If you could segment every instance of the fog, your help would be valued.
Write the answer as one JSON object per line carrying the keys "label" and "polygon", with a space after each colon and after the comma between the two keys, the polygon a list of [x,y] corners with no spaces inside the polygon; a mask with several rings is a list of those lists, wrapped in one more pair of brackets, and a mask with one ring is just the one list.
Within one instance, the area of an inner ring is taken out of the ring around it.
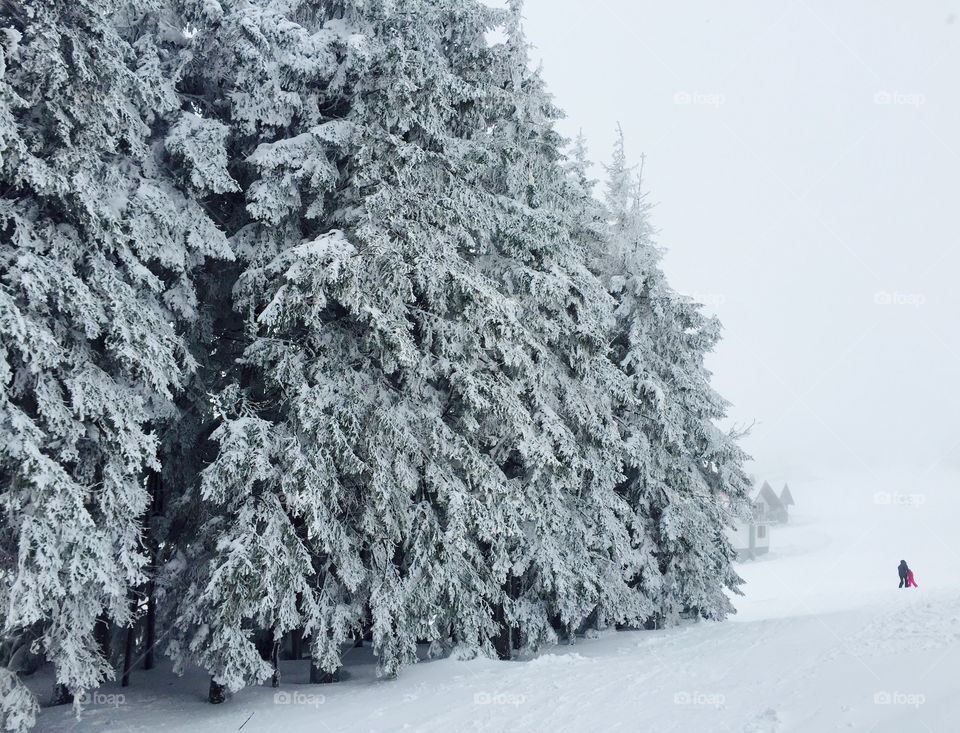
{"label": "fog", "polygon": [[755,425],[745,443],[758,473],[800,478],[843,469],[882,473],[896,467],[921,480],[928,471],[960,466],[958,296],[957,292],[960,138],[960,2],[729,2],[659,2],[527,0],[526,31],[557,103],[569,114],[560,129],[571,137],[582,127],[595,160],[608,158],[618,120],[633,160],[645,153],[644,181],[653,201],[666,270],[675,289],[696,296],[723,321],[725,338],[710,361],[716,387],[731,403],[731,423]]}

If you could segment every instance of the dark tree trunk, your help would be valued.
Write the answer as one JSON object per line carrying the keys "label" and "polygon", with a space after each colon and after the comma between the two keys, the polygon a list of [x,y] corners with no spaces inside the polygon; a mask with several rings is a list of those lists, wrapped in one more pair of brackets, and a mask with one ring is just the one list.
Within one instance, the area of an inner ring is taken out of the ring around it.
{"label": "dark tree trunk", "polygon": [[163,515],[164,508],[163,485],[161,473],[151,472],[148,478],[148,487],[151,493],[152,502],[145,533],[150,544],[150,564],[149,577],[146,587],[147,605],[144,634],[143,668],[148,671],[155,667],[156,625],[156,592],[155,581],[158,551],[156,544],[156,538],[150,532],[152,517]]}
{"label": "dark tree trunk", "polygon": [[110,664],[112,652],[111,645],[112,626],[110,620],[106,613],[101,613],[96,620],[94,630],[94,637],[101,655]]}
{"label": "dark tree trunk", "polygon": [[303,629],[295,629],[291,631],[291,658],[295,660],[300,660],[302,656]]}
{"label": "dark tree trunk", "polygon": [[143,669],[148,670],[153,669],[155,665],[155,655],[154,651],[156,643],[156,611],[155,584],[152,576],[146,585],[147,601],[147,608],[145,620],[144,646],[143,661]]}
{"label": "dark tree trunk", "polygon": [[593,609],[586,620],[585,628],[600,631],[605,630],[606,626],[599,606]]}
{"label": "dark tree trunk", "polygon": [[659,614],[655,614],[647,619],[644,623],[643,628],[646,630],[656,630],[662,628],[662,623]]}
{"label": "dark tree trunk", "polygon": [[364,632],[362,627],[355,632],[355,637],[354,648],[362,648],[364,643]]}
{"label": "dark tree trunk", "polygon": [[53,693],[51,701],[51,705],[58,705],[69,704],[73,702],[74,697],[65,684],[59,683],[55,683],[53,689]]}
{"label": "dark tree trunk", "polygon": [[123,666],[121,681],[121,687],[129,687],[130,675],[133,659],[133,649],[136,642],[136,634],[135,625],[131,625],[127,631],[124,651]]}
{"label": "dark tree trunk", "polygon": [[[516,601],[520,598],[522,591],[522,579],[510,573],[509,584],[510,597]],[[511,628],[512,646],[513,650],[519,651],[521,647],[521,633],[518,627]]]}
{"label": "dark tree trunk", "polygon": [[271,681],[271,685],[275,688],[279,687],[280,681],[280,677],[279,660],[282,636],[278,638],[275,637],[271,652],[271,658],[270,660],[273,670]]}
{"label": "dark tree trunk", "polygon": [[266,632],[260,630],[255,632],[254,637],[254,644],[261,658],[265,661],[271,661],[273,648],[273,637],[272,632]]}
{"label": "dark tree trunk", "polygon": [[220,704],[224,702],[226,698],[226,691],[223,685],[218,684],[211,676],[211,678],[208,696],[209,703],[214,704]]}
{"label": "dark tree trunk", "polygon": [[565,627],[561,619],[558,615],[554,614],[549,617],[549,622],[554,631],[560,636],[564,634]]}
{"label": "dark tree trunk", "polygon": [[125,641],[121,682],[121,686],[125,687],[129,686],[130,674],[132,670],[136,644],[137,626],[137,620],[136,616],[139,597],[138,592],[130,592],[130,599],[131,624],[128,628]]}
{"label": "dark tree trunk", "polygon": [[[507,620],[504,605],[499,603],[494,609],[494,620],[500,628],[499,633],[492,640],[499,659],[504,660],[509,660],[513,658],[513,649],[520,649],[520,638],[519,629],[514,628]],[[521,579],[510,572],[502,589],[505,596],[512,600],[519,599],[521,592]]]}
{"label": "dark tree trunk", "polygon": [[494,647],[499,659],[504,660],[510,660],[512,656],[511,627],[506,622],[504,609],[502,604],[497,604],[494,609],[494,620],[499,627],[499,631],[493,639]]}

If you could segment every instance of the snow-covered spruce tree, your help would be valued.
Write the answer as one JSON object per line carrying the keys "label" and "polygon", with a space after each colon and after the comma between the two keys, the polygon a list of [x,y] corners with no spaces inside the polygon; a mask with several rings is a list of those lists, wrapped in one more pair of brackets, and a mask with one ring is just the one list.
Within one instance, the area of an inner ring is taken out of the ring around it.
{"label": "snow-covered spruce tree", "polygon": [[[212,405],[183,418],[193,427],[187,444],[170,444],[198,465],[197,456],[217,458],[202,474],[196,495],[186,496],[172,512],[172,523],[191,540],[181,540],[165,574],[163,593],[178,602],[165,619],[170,637],[169,652],[179,668],[196,661],[212,672],[211,701],[222,699],[222,688],[234,690],[275,672],[257,649],[255,634],[273,635],[275,647],[288,630],[311,630],[321,617],[319,595],[330,590],[319,568],[335,561],[343,574],[352,577],[347,555],[325,560],[313,549],[328,538],[343,539],[340,515],[330,514],[321,497],[308,492],[323,482],[310,463],[322,458],[290,449],[298,443],[293,427],[285,422],[286,409],[253,361],[237,362],[255,335],[255,321],[245,321],[246,303],[235,309],[235,289],[240,272],[258,258],[269,259],[303,238],[287,223],[274,229],[279,219],[257,205],[298,209],[300,189],[320,195],[319,215],[324,190],[337,180],[337,169],[326,159],[326,143],[308,133],[293,141],[289,132],[302,124],[307,132],[324,118],[320,111],[339,106],[338,78],[352,52],[335,17],[340,11],[331,4],[312,2],[211,2],[177,2],[174,26],[189,29],[175,40],[183,64],[177,90],[202,114],[230,126],[228,148],[231,169],[246,191],[243,197],[222,196],[217,202],[242,261],[239,268],[207,273],[203,279],[210,309],[200,340],[206,350],[196,391],[223,391]],[[262,176],[247,155],[270,146],[275,141],[296,171],[279,171],[289,178]],[[264,186],[277,196],[275,202],[259,195]],[[353,623],[340,623],[345,638]],[[210,436],[219,450],[209,450]]]}
{"label": "snow-covered spruce tree", "polygon": [[749,482],[742,467],[746,457],[737,444],[737,434],[722,431],[716,423],[725,417],[727,404],[711,387],[703,359],[719,339],[719,322],[703,315],[699,305],[671,290],[661,269],[650,218],[651,207],[624,154],[622,133],[619,128],[613,158],[607,169],[606,206],[610,231],[601,270],[617,303],[617,324],[611,357],[630,379],[629,398],[618,406],[618,416],[625,429],[627,480],[623,487],[655,549],[656,563],[637,578],[638,585],[656,602],[656,623],[673,623],[683,611],[709,618],[722,618],[733,609],[724,589],[737,591],[740,581],[732,566],[734,554],[724,531],[732,517],[745,510]]}
{"label": "snow-covered spruce tree", "polygon": [[568,176],[561,150],[564,143],[553,127],[560,114],[547,93],[539,73],[530,69],[526,42],[520,24],[521,3],[511,2],[505,21],[506,42],[497,49],[499,93],[492,101],[497,112],[488,136],[495,152],[491,190],[501,202],[492,252],[480,260],[485,272],[518,305],[520,317],[535,343],[536,372],[522,374],[524,401],[534,420],[534,431],[520,445],[513,467],[526,489],[526,541],[512,549],[513,572],[520,580],[510,598],[508,615],[528,643],[537,644],[552,638],[555,625],[570,633],[593,614],[599,622],[637,623],[652,612],[648,600],[631,588],[631,580],[648,559],[650,549],[643,534],[635,531],[636,515],[615,489],[622,480],[620,434],[611,412],[611,397],[627,388],[622,374],[607,358],[607,338],[612,326],[611,299],[587,265],[591,244],[598,236],[596,208],[579,179]]}
{"label": "snow-covered spruce tree", "polygon": [[[608,377],[610,408],[619,431],[617,464],[622,474],[614,491],[631,509],[624,516],[630,542],[617,548],[629,562],[622,565],[624,579],[630,591],[626,598],[601,599],[590,622],[594,628],[603,628],[611,624],[622,626],[644,626],[656,610],[655,601],[660,589],[660,575],[654,551],[656,547],[649,520],[631,498],[631,472],[638,461],[643,460],[647,448],[645,443],[637,441],[638,430],[635,415],[628,414],[634,403],[633,380],[613,359],[623,312],[621,308],[611,320],[606,339],[605,368],[615,370],[616,375]],[[575,236],[585,249],[588,266],[614,300],[615,308],[619,302],[618,287],[610,288],[610,265],[616,259],[611,249],[612,242],[607,207],[592,194],[596,181],[589,177],[590,163],[585,139],[581,132],[573,143],[566,166],[572,201],[578,212],[572,227]]]}
{"label": "snow-covered spruce tree", "polygon": [[371,626],[382,673],[389,675],[416,659],[417,640],[451,641],[467,650],[488,649],[496,629],[489,606],[501,586],[491,578],[507,571],[501,535],[520,534],[514,507],[519,492],[489,455],[498,440],[479,431],[479,424],[496,418],[517,436],[526,417],[502,365],[521,358],[517,344],[524,330],[492,284],[470,266],[470,257],[489,228],[490,210],[467,177],[469,140],[485,123],[475,75],[482,74],[491,11],[476,3],[406,3],[401,10],[373,5],[342,9],[325,27],[347,41],[337,56],[353,57],[356,68],[344,71],[350,87],[344,104],[328,104],[259,145],[248,159],[259,174],[249,193],[252,223],[238,235],[249,251],[249,266],[237,286],[238,305],[250,314],[253,338],[245,359],[261,376],[264,392],[254,401],[275,403],[275,429],[287,435],[279,481],[271,484],[287,511],[301,523],[316,568],[313,655],[328,673],[339,667],[341,646],[361,619]]}
{"label": "snow-covered spruce tree", "polygon": [[[582,251],[565,230],[563,175],[551,118],[534,109],[524,127],[512,123],[518,109],[540,105],[538,82],[524,83],[526,49],[490,49],[484,35],[503,16],[475,2],[438,1],[393,6],[340,4],[309,13],[310,4],[249,3],[230,7],[196,34],[196,88],[221,90],[236,134],[247,143],[249,221],[233,238],[246,266],[234,293],[249,326],[243,381],[224,406],[218,459],[204,474],[204,493],[225,511],[209,525],[216,542],[192,585],[180,620],[189,631],[172,648],[178,660],[198,659],[231,688],[269,674],[253,650],[252,629],[308,627],[315,662],[330,673],[339,665],[342,645],[359,622],[370,623],[383,674],[415,660],[417,640],[456,644],[461,653],[492,652],[504,607],[532,645],[552,638],[551,615],[574,627],[601,601],[627,589],[626,559],[635,549],[625,530],[630,509],[611,492],[619,476],[617,433],[605,409],[603,375],[621,376],[601,358],[610,300],[584,267]],[[263,543],[266,527],[295,546],[272,552]],[[268,553],[264,573],[278,582],[251,583],[250,568]],[[543,121],[548,127],[524,150],[523,136]],[[212,70],[221,76],[216,85],[201,81]]]}
{"label": "snow-covered spruce tree", "polygon": [[[152,37],[135,31],[143,10],[117,0],[45,1],[26,4],[6,3],[0,40],[0,422],[0,485],[4,510],[2,610],[6,657],[1,680],[4,722],[7,730],[22,730],[32,722],[35,703],[15,677],[25,657],[19,639],[30,638],[55,668],[62,697],[95,687],[114,671],[98,641],[96,627],[131,624],[130,590],[144,582],[147,559],[141,543],[141,521],[149,499],[144,477],[157,468],[155,428],[171,415],[171,397],[193,364],[177,329],[195,318],[196,300],[189,274],[206,257],[231,257],[225,238],[192,196],[180,191],[166,166],[162,130],[182,124],[178,102]],[[201,167],[216,159],[216,130],[202,151],[182,145],[191,135],[180,135],[178,154]]]}
{"label": "snow-covered spruce tree", "polygon": [[[235,688],[271,674],[253,641],[258,629],[279,637],[296,628],[311,633],[314,664],[331,674],[339,666],[342,646],[361,625],[370,624],[385,675],[416,659],[417,640],[456,644],[462,653],[491,652],[509,623],[531,647],[553,639],[553,625],[572,630],[593,613],[607,622],[636,623],[652,614],[654,514],[634,497],[622,470],[625,455],[650,464],[625,408],[636,390],[634,375],[606,357],[614,303],[586,264],[606,234],[582,182],[565,176],[553,106],[528,64],[516,5],[505,15],[465,0],[408,3],[401,9],[379,4],[259,2],[211,4],[189,1],[178,6],[183,68],[178,88],[207,132],[227,124],[231,169],[245,189],[245,207],[230,198],[228,177],[187,169],[193,186],[220,180],[218,204],[242,260],[233,295],[247,341],[240,367],[212,336],[203,389],[234,381],[216,401],[219,452],[202,479],[203,511],[179,577],[168,590],[184,589],[170,650],[179,664],[197,660],[212,672],[215,684]],[[184,450],[195,462],[208,428],[196,427]],[[508,41],[491,49],[485,32],[505,22]],[[176,156],[192,148],[174,138],[168,148]],[[211,330],[238,336],[234,322]]]}

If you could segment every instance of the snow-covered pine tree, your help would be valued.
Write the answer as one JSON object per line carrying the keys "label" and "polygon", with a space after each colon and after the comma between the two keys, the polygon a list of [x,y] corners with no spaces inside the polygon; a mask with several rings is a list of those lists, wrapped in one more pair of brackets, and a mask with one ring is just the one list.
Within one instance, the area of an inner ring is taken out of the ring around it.
{"label": "snow-covered pine tree", "polygon": [[648,567],[636,581],[655,602],[657,623],[671,623],[684,611],[710,618],[722,618],[733,609],[724,589],[737,591],[740,581],[732,566],[734,554],[724,532],[732,517],[744,511],[749,482],[742,467],[746,457],[737,444],[737,434],[722,431],[717,424],[726,414],[727,403],[712,389],[703,360],[719,339],[719,322],[702,314],[701,306],[671,290],[661,269],[646,194],[626,162],[622,131],[618,128],[613,157],[607,168],[606,205],[610,232],[602,272],[617,303],[617,323],[612,358],[632,382],[628,399],[618,407],[619,419],[625,427],[627,478],[624,488],[655,548],[656,566]]}
{"label": "snow-covered pine tree", "polygon": [[[248,318],[247,376],[225,406],[219,457],[204,475],[204,492],[225,509],[210,527],[217,539],[193,586],[181,618],[191,628],[172,650],[180,660],[199,659],[231,688],[267,675],[267,668],[253,655],[253,628],[309,625],[315,662],[332,673],[349,634],[361,622],[370,623],[383,674],[415,660],[417,640],[455,644],[462,653],[489,652],[501,632],[502,608],[532,646],[552,638],[551,616],[574,628],[602,602],[619,608],[631,576],[630,508],[612,490],[620,477],[618,433],[607,408],[608,378],[622,378],[604,357],[611,301],[585,266],[583,248],[568,231],[577,206],[566,202],[560,145],[539,77],[528,73],[524,44],[490,49],[485,33],[505,16],[473,1],[426,0],[397,7],[344,3],[310,14],[304,6],[266,2],[233,6],[197,37],[196,88],[224,90],[215,100],[249,149],[248,222],[233,237],[246,266],[235,288],[238,309]],[[301,543],[295,553],[273,551],[264,572],[286,583],[277,595],[243,576],[245,564],[269,551],[261,542],[267,523],[294,528],[271,536]],[[300,611],[281,613],[280,600],[295,595]],[[201,82],[211,70],[222,77],[214,85]],[[257,519],[252,526],[237,521],[246,512]],[[266,104],[261,89],[283,104]]]}
{"label": "snow-covered pine tree", "polygon": [[[148,549],[164,567],[165,621],[176,663],[200,662],[219,686],[235,689],[273,672],[255,645],[255,635],[306,631],[316,669],[333,674],[350,635],[369,625],[384,675],[415,660],[418,640],[456,646],[461,655],[543,644],[587,621],[629,623],[690,608],[715,617],[726,611],[723,587],[736,585],[722,535],[722,497],[738,501],[741,453],[715,426],[724,404],[710,389],[701,358],[716,337],[713,324],[670,292],[656,263],[645,203],[631,191],[624,155],[611,178],[609,229],[589,193],[584,150],[567,162],[554,126],[559,113],[529,63],[517,2],[501,13],[472,0],[416,0],[403,4],[272,0],[216,3],[184,0],[161,6],[162,18],[105,0],[78,6],[49,0],[18,16],[3,36],[0,96],[3,242],[1,474],[6,512],[4,578],[7,670],[23,664],[25,644],[36,636],[69,691],[94,687],[110,669],[93,633],[98,619],[130,623],[129,593],[145,581],[141,528],[152,499]],[[29,695],[8,670],[0,682],[9,725],[23,727],[33,714]],[[231,257],[224,231],[241,259],[235,266],[204,266],[205,256]],[[506,42],[490,46],[487,33],[502,26]],[[165,426],[162,468],[154,431]]]}
{"label": "snow-covered pine tree", "polygon": [[564,142],[554,128],[560,113],[545,90],[540,73],[530,68],[528,50],[521,26],[521,2],[510,2],[505,21],[505,43],[498,49],[499,94],[493,100],[495,115],[489,135],[497,155],[491,192],[503,202],[492,253],[482,261],[485,271],[519,307],[521,318],[534,340],[536,372],[518,375],[524,380],[524,400],[536,426],[519,447],[514,467],[526,488],[526,541],[513,549],[513,571],[519,578],[519,591],[510,598],[509,615],[527,642],[535,645],[552,638],[555,625],[570,633],[594,613],[619,622],[636,621],[650,612],[648,602],[628,585],[646,549],[635,541],[633,511],[614,490],[621,480],[620,434],[611,412],[611,396],[624,388],[622,375],[607,358],[607,337],[612,325],[611,299],[587,265],[590,241],[596,237],[596,206],[589,202],[581,181],[570,181],[561,151]]}
{"label": "snow-covered pine tree", "polygon": [[[322,567],[333,564],[349,579],[359,575],[359,564],[339,514],[331,514],[321,494],[310,494],[309,489],[329,490],[322,475],[324,456],[297,450],[299,439],[271,376],[259,371],[256,359],[240,358],[256,338],[256,312],[250,309],[266,282],[236,283],[242,270],[270,260],[303,241],[299,225],[315,226],[310,218],[284,215],[289,211],[302,213],[301,194],[317,196],[313,219],[323,213],[323,194],[339,177],[328,157],[328,141],[310,131],[341,104],[338,91],[356,48],[348,44],[341,9],[335,3],[297,2],[202,3],[190,1],[178,3],[176,25],[191,30],[177,40],[183,64],[178,89],[197,109],[231,127],[228,142],[231,168],[245,188],[243,197],[221,197],[218,202],[240,258],[240,267],[208,274],[204,279],[210,312],[201,341],[207,351],[196,390],[221,392],[211,407],[184,418],[193,426],[191,439],[181,448],[197,467],[200,455],[217,459],[201,474],[197,494],[185,497],[173,513],[190,542],[180,538],[163,589],[178,602],[166,619],[171,640],[168,650],[178,667],[196,661],[212,672],[211,701],[222,699],[222,689],[234,690],[275,672],[257,649],[256,636],[266,632],[278,645],[287,632],[313,631],[324,615],[318,601],[338,592],[324,579]],[[341,642],[357,622],[345,603],[335,619]],[[348,549],[344,555],[322,550],[325,543]],[[210,436],[219,450],[209,450]]]}
{"label": "snow-covered pine tree", "polygon": [[[445,47],[483,55],[488,11],[478,4],[429,3],[403,9],[346,4],[329,9],[330,16],[304,14],[288,4],[259,3],[218,20],[222,29],[236,22],[245,53],[220,57],[247,59],[227,86],[241,134],[260,141],[246,161],[256,174],[247,191],[250,222],[234,237],[248,265],[236,288],[238,308],[248,315],[251,341],[244,360],[253,373],[238,402],[246,406],[218,430],[222,450],[204,478],[209,498],[231,497],[216,549],[185,605],[184,618],[196,631],[174,647],[176,656],[201,659],[220,682],[234,688],[267,673],[252,653],[249,629],[272,621],[279,598],[247,583],[230,584],[234,556],[261,542],[259,532],[236,521],[242,511],[269,511],[273,522],[295,526],[314,567],[306,586],[304,556],[276,553],[268,566],[294,584],[308,615],[314,662],[330,673],[339,666],[341,646],[362,619],[371,625],[384,674],[414,660],[417,639],[456,640],[472,650],[484,645],[494,626],[484,605],[490,571],[476,537],[505,531],[513,520],[498,468],[450,426],[482,410],[511,411],[512,392],[470,362],[485,357],[501,324],[520,331],[490,285],[469,271],[461,256],[476,235],[469,229],[484,213],[467,207],[472,193],[462,179],[459,140],[470,136],[471,83],[452,74]],[[285,102],[284,112],[250,106],[264,86]],[[271,61],[307,57],[315,63],[289,70]]]}
{"label": "snow-covered pine tree", "polygon": [[186,122],[153,37],[136,29],[143,10],[120,0],[46,0],[28,4],[6,3],[0,46],[0,392],[0,484],[5,519],[3,537],[3,716],[7,730],[22,730],[32,722],[35,703],[15,677],[25,656],[20,640],[29,638],[54,665],[63,696],[94,688],[114,670],[97,639],[97,626],[131,624],[130,591],[145,580],[146,557],[141,541],[141,522],[149,500],[145,475],[158,467],[156,427],[171,415],[171,397],[194,364],[177,329],[197,316],[191,270],[206,257],[232,257],[225,237],[193,197],[181,190],[165,165],[166,152],[159,132],[172,124],[171,150],[195,167],[197,188],[227,186],[218,167],[218,128]]}
{"label": "snow-covered pine tree", "polygon": [[[601,599],[591,619],[593,628],[603,628],[611,624],[622,626],[641,626],[655,612],[654,599],[659,588],[659,574],[654,554],[655,544],[646,519],[634,503],[627,501],[630,511],[621,514],[626,531],[616,535],[621,541],[606,553],[612,559],[619,556],[623,582],[612,585],[616,591]],[[566,167],[571,194],[572,230],[584,249],[589,268],[618,305],[618,289],[610,287],[610,264],[616,259],[611,250],[612,242],[606,206],[592,194],[596,182],[589,177],[590,163],[585,139],[581,132],[573,143]],[[611,349],[615,347],[620,322],[615,313],[609,324],[604,369],[614,368],[615,374],[607,376],[609,406],[619,430],[616,464],[623,475],[615,488],[616,494],[623,500],[629,499],[631,465],[642,456],[643,446],[635,443],[636,427],[625,414],[626,407],[632,404],[632,378],[611,361]],[[625,156],[621,161],[626,168]]]}

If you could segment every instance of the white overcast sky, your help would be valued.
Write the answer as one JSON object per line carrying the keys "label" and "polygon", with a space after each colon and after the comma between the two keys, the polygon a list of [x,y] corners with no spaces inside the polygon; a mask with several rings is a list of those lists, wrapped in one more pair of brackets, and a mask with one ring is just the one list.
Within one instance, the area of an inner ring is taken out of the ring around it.
{"label": "white overcast sky", "polygon": [[608,157],[617,121],[623,125],[631,158],[646,153],[645,181],[653,199],[667,274],[677,291],[698,295],[724,323],[726,337],[710,361],[717,389],[732,402],[731,417],[738,423],[757,422],[746,445],[760,474],[789,478],[822,475],[840,467],[881,473],[894,465],[911,469],[918,478],[934,467],[960,467],[960,296],[956,287],[960,250],[960,0],[915,3],[898,0],[709,1],[527,0],[525,29],[558,104],[568,113],[560,129],[571,137],[582,127],[596,160]]}

